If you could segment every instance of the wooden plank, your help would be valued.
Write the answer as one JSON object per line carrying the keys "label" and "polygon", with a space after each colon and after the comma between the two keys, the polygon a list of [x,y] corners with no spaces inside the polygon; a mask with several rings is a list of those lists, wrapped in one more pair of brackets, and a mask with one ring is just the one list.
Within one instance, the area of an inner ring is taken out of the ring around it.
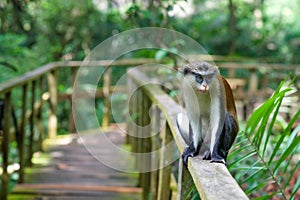
{"label": "wooden plank", "polygon": [[82,191],[86,191],[107,192],[128,193],[141,193],[143,189],[136,187],[115,186],[97,185],[80,185],[68,184],[70,185],[64,184],[21,184],[23,185],[18,185],[15,189],[14,193],[23,193],[31,190],[31,194],[34,190],[36,192],[34,193],[39,193],[41,189],[52,190],[60,191],[63,190]]}
{"label": "wooden plank", "polygon": [[[93,140],[99,147],[99,153],[103,153],[112,160],[115,160],[114,151],[109,148],[101,148],[107,143],[97,136],[99,132],[91,133],[88,132],[80,136],[76,134],[55,138],[57,139],[47,139],[45,143],[47,147],[45,153],[41,154],[35,154],[34,167],[27,169],[29,173],[25,173],[25,180],[26,184],[20,184],[15,187],[10,197],[18,197],[31,194],[33,195],[32,199],[37,198],[45,199],[50,196],[54,199],[77,199],[77,197],[91,197],[91,199],[108,199],[112,196],[116,199],[121,199],[125,195],[130,199],[141,199],[142,189],[136,187],[137,177],[135,174],[125,173],[106,166],[93,157],[81,141]],[[116,146],[121,146],[125,140],[125,136],[120,130],[114,129],[110,129],[108,133],[104,133]],[[44,160],[48,157],[48,163]]]}
{"label": "wooden plank", "polygon": [[231,175],[224,164],[215,163],[211,163],[208,161],[203,160],[199,157],[195,157],[188,160],[188,168],[199,192],[201,199],[218,200],[222,197],[222,199],[229,199],[234,200],[234,199],[238,200],[249,199],[243,191],[242,191],[237,183]]}

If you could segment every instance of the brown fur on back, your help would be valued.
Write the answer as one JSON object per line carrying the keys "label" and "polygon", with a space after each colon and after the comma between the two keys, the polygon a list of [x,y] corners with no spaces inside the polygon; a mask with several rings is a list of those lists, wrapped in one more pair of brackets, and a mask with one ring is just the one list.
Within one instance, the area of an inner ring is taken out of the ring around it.
{"label": "brown fur on back", "polygon": [[237,119],[236,107],[235,104],[233,94],[230,86],[226,79],[223,76],[222,78],[223,83],[225,90],[226,94],[226,98],[227,106],[226,104],[227,111],[228,111]]}

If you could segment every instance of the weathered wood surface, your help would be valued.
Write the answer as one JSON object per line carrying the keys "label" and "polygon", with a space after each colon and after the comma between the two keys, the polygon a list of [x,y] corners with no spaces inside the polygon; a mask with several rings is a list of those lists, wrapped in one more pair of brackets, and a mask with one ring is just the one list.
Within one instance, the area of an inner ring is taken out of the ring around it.
{"label": "weathered wood surface", "polygon": [[[189,159],[188,167],[188,171],[184,171],[184,166],[179,166],[179,172],[178,191],[179,189],[178,199],[182,199],[182,195],[186,193],[184,190],[186,190],[186,173],[189,173],[200,195],[201,199],[217,200],[222,199],[228,199],[237,200],[248,199],[248,198],[228,171],[225,165],[201,160],[198,155],[195,157]],[[187,146],[180,134],[177,128],[176,121],[176,117],[179,112],[183,112],[182,108],[170,97],[165,93],[163,92],[158,84],[151,81],[142,72],[137,69],[128,70],[128,75],[137,86],[140,87],[144,94],[150,98],[153,104],[157,106],[163,114],[167,122],[168,131],[175,141],[178,150],[181,154]],[[170,195],[168,190],[170,171],[169,176],[165,175],[165,185],[159,185],[158,199],[164,199],[168,197],[160,198],[163,192],[166,196]],[[165,161],[162,155],[162,160]],[[162,183],[163,179],[159,182]]]}
{"label": "weathered wood surface", "polygon": [[[141,189],[136,186],[137,182],[137,175],[125,173],[107,167],[99,161],[94,158],[85,148],[81,142],[81,140],[77,134],[57,139],[50,141],[56,141],[56,145],[48,149],[46,154],[50,156],[50,162],[46,164],[39,164],[35,162],[34,168],[27,168],[25,172],[24,183],[16,186],[8,199],[84,199],[89,199],[93,200],[104,199],[110,200],[129,199],[141,199]],[[116,144],[120,145],[124,143],[124,137],[116,131],[112,131],[106,133],[111,140]],[[107,149],[105,149],[105,153],[113,159],[114,159],[114,155]],[[103,153],[103,149],[101,148],[103,141],[99,141],[99,153]],[[44,156],[39,156],[34,159],[42,161]],[[87,138],[92,139],[98,137],[91,137],[91,134],[87,134]]]}

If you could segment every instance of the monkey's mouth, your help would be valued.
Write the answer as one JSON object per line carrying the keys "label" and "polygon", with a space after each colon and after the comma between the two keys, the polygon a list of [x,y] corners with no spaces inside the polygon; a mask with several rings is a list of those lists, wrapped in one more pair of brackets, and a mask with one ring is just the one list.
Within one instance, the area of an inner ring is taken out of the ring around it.
{"label": "monkey's mouth", "polygon": [[205,89],[197,88],[196,91],[198,92],[205,93],[209,90]]}

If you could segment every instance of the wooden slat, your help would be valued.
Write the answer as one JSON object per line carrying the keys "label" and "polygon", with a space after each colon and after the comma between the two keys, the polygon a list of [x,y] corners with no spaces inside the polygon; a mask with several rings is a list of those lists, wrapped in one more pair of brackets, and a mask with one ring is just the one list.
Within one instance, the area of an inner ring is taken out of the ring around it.
{"label": "wooden slat", "polygon": [[18,185],[15,189],[15,190],[14,194],[27,192],[30,191],[31,194],[35,191],[36,194],[41,193],[40,189],[41,190],[44,189],[49,190],[53,190],[60,191],[64,190],[81,191],[88,191],[103,192],[107,192],[128,193],[141,193],[143,189],[136,187],[117,186],[93,185],[74,185],[68,184],[70,185],[62,184],[21,184],[23,185]]}

